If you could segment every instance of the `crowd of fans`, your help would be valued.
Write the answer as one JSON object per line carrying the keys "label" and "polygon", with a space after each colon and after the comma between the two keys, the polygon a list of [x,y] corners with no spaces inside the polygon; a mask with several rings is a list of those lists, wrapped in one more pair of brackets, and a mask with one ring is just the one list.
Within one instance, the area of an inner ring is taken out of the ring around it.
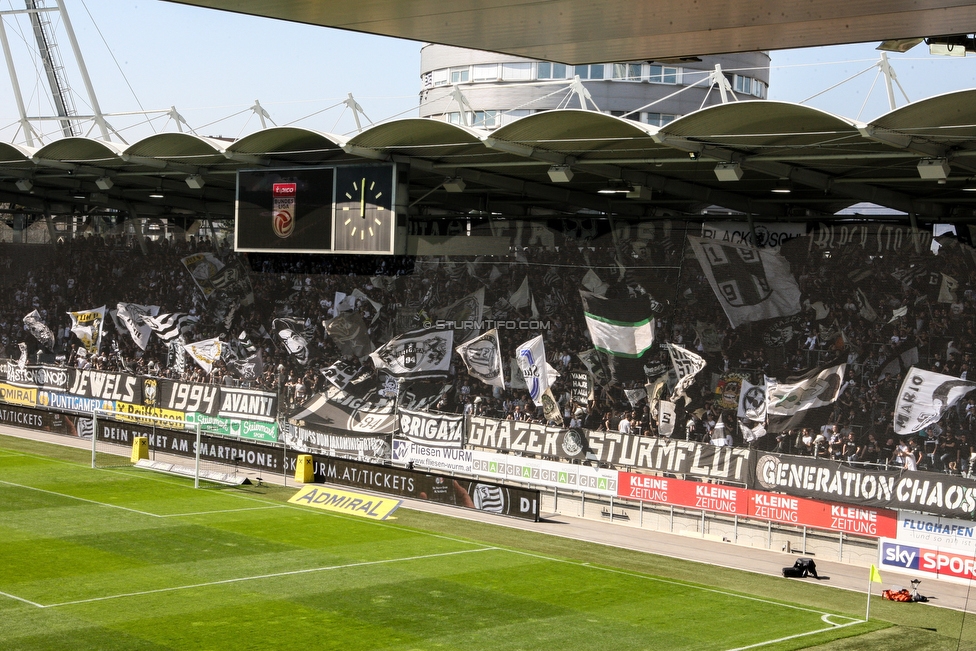
{"label": "crowd of fans", "polygon": [[[708,363],[684,398],[677,400],[679,423],[672,436],[721,445],[750,445],[787,453],[950,472],[967,472],[976,447],[976,401],[965,399],[936,424],[914,436],[896,437],[892,427],[894,401],[905,370],[912,365],[965,379],[975,361],[976,268],[972,248],[954,239],[945,240],[937,256],[925,245],[880,252],[852,245],[827,249],[805,236],[786,243],[781,249],[799,286],[804,309],[797,315],[731,327],[680,227],[653,231],[650,239],[601,238],[584,241],[558,237],[553,244],[514,247],[511,256],[409,256],[383,257],[235,254],[222,242],[190,237],[145,242],[144,249],[123,236],[88,235],[53,245],[3,245],[0,262],[7,291],[0,294],[0,353],[15,360],[25,340],[35,356],[39,347],[22,325],[24,315],[36,309],[56,336],[55,350],[39,351],[44,361],[215,383],[242,384],[279,392],[286,409],[294,409],[327,385],[322,370],[338,360],[372,369],[370,360],[345,357],[322,325],[337,315],[336,294],[362,293],[356,303],[376,347],[435,318],[435,312],[484,287],[484,319],[519,321],[531,328],[499,330],[502,352],[510,357],[518,345],[542,333],[549,363],[561,374],[552,389],[562,414],[548,424],[657,436],[656,407],[645,399],[631,401],[623,390],[642,388],[645,382],[594,384],[592,398],[574,402],[571,373],[587,370],[577,354],[591,348],[578,293],[589,269],[595,272],[608,297],[645,297],[656,322],[656,342],[672,342],[700,354]],[[220,360],[209,373],[189,360],[178,374],[164,342],[154,336],[143,352],[126,333],[108,325],[98,354],[79,354],[79,344],[70,331],[69,311],[117,305],[120,301],[159,306],[162,313],[184,312],[201,318],[189,341],[218,336],[233,344],[242,332],[261,352],[263,371],[255,378],[242,378]],[[719,388],[728,374],[761,385],[764,375],[782,380],[822,365],[848,363],[844,387],[825,422],[809,422],[753,440],[744,439],[737,408]],[[491,387],[468,375],[456,354],[436,410],[547,423],[525,389]],[[180,260],[196,251],[242,257],[255,301],[236,310],[230,320],[217,317]],[[300,319],[310,332],[308,361],[303,363],[277,340],[271,322],[280,316]],[[661,374],[672,365],[663,345],[645,357],[645,367]],[[532,301],[516,308],[513,297],[527,276]],[[688,224],[690,234],[700,233],[700,225]],[[513,385],[506,358],[506,383]]]}

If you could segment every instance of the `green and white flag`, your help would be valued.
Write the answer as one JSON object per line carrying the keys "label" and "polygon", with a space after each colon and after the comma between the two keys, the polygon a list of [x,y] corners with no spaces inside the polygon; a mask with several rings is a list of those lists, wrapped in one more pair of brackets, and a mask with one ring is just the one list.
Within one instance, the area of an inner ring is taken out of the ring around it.
{"label": "green and white flag", "polygon": [[585,320],[595,349],[617,357],[640,358],[654,345],[654,320],[651,314],[650,305],[646,298],[628,299],[607,299],[591,292],[581,290]]}

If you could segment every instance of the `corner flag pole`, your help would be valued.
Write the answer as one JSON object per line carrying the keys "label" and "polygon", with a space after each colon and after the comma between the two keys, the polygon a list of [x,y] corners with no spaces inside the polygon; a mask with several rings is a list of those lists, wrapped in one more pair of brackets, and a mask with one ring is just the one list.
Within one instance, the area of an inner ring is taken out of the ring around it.
{"label": "corner flag pole", "polygon": [[865,621],[869,621],[872,588],[872,584],[875,582],[881,583],[882,581],[880,574],[874,564],[872,564],[870,570],[867,595],[867,601]]}

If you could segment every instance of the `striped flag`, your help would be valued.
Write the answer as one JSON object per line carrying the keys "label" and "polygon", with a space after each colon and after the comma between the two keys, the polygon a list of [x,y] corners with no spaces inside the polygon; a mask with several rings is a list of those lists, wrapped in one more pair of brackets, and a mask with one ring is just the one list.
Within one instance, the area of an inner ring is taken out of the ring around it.
{"label": "striped flag", "polygon": [[617,383],[636,382],[642,385],[646,382],[644,363],[645,355],[653,348],[655,333],[655,322],[651,314],[651,307],[648,297],[608,299],[592,292],[580,290],[585,319],[594,348],[608,355],[612,380]]}
{"label": "striped flag", "polygon": [[184,313],[177,312],[175,313],[159,314],[155,316],[144,316],[143,320],[164,342],[169,342],[192,331],[199,321],[199,317],[194,316]]}

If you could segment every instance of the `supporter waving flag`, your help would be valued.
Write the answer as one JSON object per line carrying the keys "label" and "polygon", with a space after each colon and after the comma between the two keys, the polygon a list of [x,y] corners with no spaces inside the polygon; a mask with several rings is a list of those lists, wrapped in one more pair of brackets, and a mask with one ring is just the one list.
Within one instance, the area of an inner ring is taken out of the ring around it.
{"label": "supporter waving flag", "polygon": [[540,335],[522,344],[517,349],[516,359],[533,402],[538,406],[543,406],[543,395],[553,384],[558,373],[546,360],[543,337]]}
{"label": "supporter waving flag", "polygon": [[504,389],[505,385],[501,361],[500,344],[497,330],[493,329],[480,336],[457,347],[456,351],[464,362],[470,375],[489,385]]}
{"label": "supporter waving flag", "polygon": [[125,303],[119,302],[117,306],[116,316],[130,334],[133,340],[140,349],[145,350],[152,332],[152,328],[146,320],[146,317],[152,317],[158,315],[159,306],[149,306],[132,303]]}
{"label": "supporter waving flag", "polygon": [[53,350],[55,346],[55,336],[49,327],[45,324],[39,311],[36,309],[23,317],[23,321],[26,327],[44,348],[49,350]]}
{"label": "supporter waving flag", "polygon": [[311,353],[310,344],[315,332],[315,328],[308,319],[288,317],[283,317],[272,320],[272,330],[276,336],[276,343],[283,348],[297,361],[303,366],[308,364]]}
{"label": "supporter waving flag", "polygon": [[734,329],[743,323],[796,314],[801,311],[799,286],[791,273],[789,263],[777,251],[690,236],[688,239],[708,281]]}
{"label": "supporter waving flag", "polygon": [[213,338],[185,344],[184,348],[186,353],[207,373],[211,373],[214,363],[221,358],[224,344],[217,338]]}
{"label": "supporter waving flag", "polygon": [[455,337],[459,344],[472,340],[480,334],[481,321],[483,317],[485,288],[483,287],[442,309],[433,310],[432,315],[438,319],[451,322],[456,330]]}
{"label": "supporter waving flag", "polygon": [[643,385],[646,380],[643,360],[653,346],[655,334],[655,322],[651,314],[650,300],[645,296],[634,298],[618,298],[610,299],[585,290],[580,290],[585,320],[594,349],[609,355],[611,377],[618,383],[635,381]]}
{"label": "supporter waving flag", "polygon": [[154,316],[148,315],[143,316],[143,320],[157,335],[161,339],[165,342],[169,342],[182,336],[184,337],[192,331],[200,320],[199,317],[193,316],[185,313],[176,312],[159,314]]}
{"label": "supporter waving flag", "polygon": [[398,336],[382,346],[370,355],[377,369],[384,370],[394,377],[403,379],[446,378],[449,370],[453,345],[453,330],[436,330],[430,329],[410,332]]}
{"label": "supporter waving flag", "polygon": [[374,348],[369,337],[368,329],[360,313],[356,312],[344,312],[330,320],[322,322],[327,336],[331,338],[343,355],[354,357],[362,361]]}
{"label": "supporter waving flag", "polygon": [[67,313],[71,319],[71,332],[77,336],[86,350],[90,353],[97,354],[99,350],[103,328],[104,319],[106,312],[106,306],[89,310],[73,311]]}
{"label": "supporter waving flag", "polygon": [[894,411],[894,432],[900,435],[915,433],[939,421],[948,410],[976,387],[976,382],[952,376],[912,367],[906,375],[899,391]]}
{"label": "supporter waving flag", "polygon": [[677,383],[673,392],[673,398],[684,396],[686,391],[694,382],[695,377],[706,365],[705,360],[700,356],[675,344],[667,343],[675,373],[677,377]]}
{"label": "supporter waving flag", "polygon": [[770,377],[765,378],[767,399],[766,410],[769,432],[776,433],[801,426],[812,427],[826,425],[833,411],[833,404],[839,397],[845,385],[844,378],[847,364],[840,364],[835,366],[817,368],[801,376],[789,378],[782,382]]}

